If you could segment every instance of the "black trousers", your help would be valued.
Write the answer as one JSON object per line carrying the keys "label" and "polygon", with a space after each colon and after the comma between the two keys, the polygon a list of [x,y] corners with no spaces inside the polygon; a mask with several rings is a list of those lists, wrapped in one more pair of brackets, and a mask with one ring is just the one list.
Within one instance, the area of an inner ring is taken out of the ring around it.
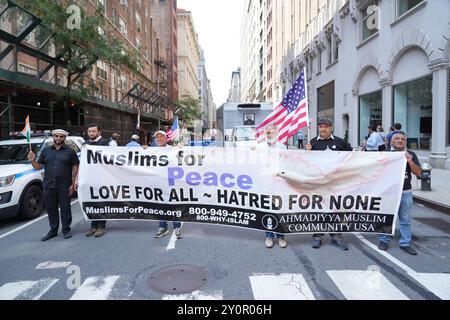
{"label": "black trousers", "polygon": [[50,230],[51,233],[57,233],[59,228],[59,209],[60,207],[61,217],[62,231],[64,234],[70,232],[71,228],[72,219],[70,199],[69,192],[70,184],[61,184],[50,186],[44,186],[44,198],[49,220]]}
{"label": "black trousers", "polygon": [[96,229],[105,229],[106,225],[106,220],[101,220],[103,221],[92,221],[91,224],[91,228]]}
{"label": "black trousers", "polygon": [[303,149],[303,140],[298,140],[298,149]]}
{"label": "black trousers", "polygon": [[[330,235],[332,239],[338,242],[343,242],[344,240],[343,235],[340,233],[331,233]],[[314,234],[313,237],[314,240],[322,240],[322,237],[325,235],[323,234]]]}

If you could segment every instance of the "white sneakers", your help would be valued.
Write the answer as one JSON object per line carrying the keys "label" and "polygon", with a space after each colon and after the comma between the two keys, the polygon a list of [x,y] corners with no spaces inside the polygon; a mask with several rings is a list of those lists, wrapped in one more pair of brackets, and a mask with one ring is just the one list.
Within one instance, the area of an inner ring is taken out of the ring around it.
{"label": "white sneakers", "polygon": [[[268,248],[272,248],[274,246],[274,242],[273,238],[266,238],[265,243],[266,247]],[[287,240],[286,242],[285,238],[278,238],[279,244],[281,248],[286,248],[287,246]]]}

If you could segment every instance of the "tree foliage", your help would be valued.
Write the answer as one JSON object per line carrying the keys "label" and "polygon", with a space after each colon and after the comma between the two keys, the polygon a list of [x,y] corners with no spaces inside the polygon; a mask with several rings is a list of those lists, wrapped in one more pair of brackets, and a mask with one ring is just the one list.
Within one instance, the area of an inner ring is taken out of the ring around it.
{"label": "tree foliage", "polygon": [[192,124],[193,120],[200,120],[202,116],[201,108],[200,104],[200,100],[191,98],[175,101],[175,105],[179,108],[176,111],[177,116],[178,114],[179,121],[182,127],[186,127]]}
{"label": "tree foliage", "polygon": [[[47,28],[46,32],[50,32],[52,36],[51,41],[56,51],[56,55],[68,65],[64,75],[66,77],[65,96],[84,99],[98,89],[96,83],[86,75],[91,71],[96,62],[100,60],[115,67],[124,66],[135,72],[139,66],[138,52],[134,49],[128,50],[122,41],[113,35],[114,26],[108,21],[102,13],[103,8],[99,7],[91,14],[87,14],[82,0],[72,1],[38,0],[40,1],[15,0],[16,3],[30,12],[41,20],[43,25]],[[72,17],[67,11],[68,6],[76,4],[80,10],[80,21],[79,28],[69,29],[67,21]],[[72,91],[75,80],[77,85],[78,93]],[[42,28],[37,31],[36,37],[42,37]]]}

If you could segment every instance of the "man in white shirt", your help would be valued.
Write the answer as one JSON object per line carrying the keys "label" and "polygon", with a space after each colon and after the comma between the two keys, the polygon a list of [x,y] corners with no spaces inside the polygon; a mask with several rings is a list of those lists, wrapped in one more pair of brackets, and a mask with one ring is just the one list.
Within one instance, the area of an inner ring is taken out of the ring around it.
{"label": "man in white shirt", "polygon": [[[286,146],[278,141],[278,127],[273,125],[266,128],[266,142],[258,144],[258,148],[262,149],[262,148],[271,150],[280,149],[286,150]],[[272,248],[274,244],[275,233],[271,232],[266,232],[266,237],[265,244],[267,248]],[[285,239],[284,235],[280,234],[276,234],[281,248],[287,248],[287,242]]]}

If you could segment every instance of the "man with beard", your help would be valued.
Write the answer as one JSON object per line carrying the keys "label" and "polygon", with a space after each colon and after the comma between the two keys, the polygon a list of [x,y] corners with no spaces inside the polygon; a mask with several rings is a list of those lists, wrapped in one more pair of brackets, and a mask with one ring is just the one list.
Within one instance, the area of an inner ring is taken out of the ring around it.
{"label": "man with beard", "polygon": [[[88,145],[99,146],[109,146],[109,141],[101,136],[101,131],[99,125],[95,124],[89,124],[87,132],[89,139],[84,143]],[[106,232],[106,220],[100,221],[92,221],[90,230],[86,234],[87,237],[91,237],[93,236],[98,237],[102,237]],[[78,183],[76,183],[77,188]]]}
{"label": "man with beard", "polygon": [[57,236],[59,227],[59,207],[61,211],[61,222],[63,235],[66,240],[72,237],[70,227],[72,220],[70,197],[74,190],[74,182],[78,172],[79,160],[75,151],[64,143],[69,132],[59,129],[52,131],[54,144],[44,149],[40,155],[38,161],[36,161],[36,156],[31,150],[27,156],[35,170],[41,170],[45,165],[45,173],[43,182],[45,205],[47,210],[50,227],[50,232],[40,240],[46,241]]}

